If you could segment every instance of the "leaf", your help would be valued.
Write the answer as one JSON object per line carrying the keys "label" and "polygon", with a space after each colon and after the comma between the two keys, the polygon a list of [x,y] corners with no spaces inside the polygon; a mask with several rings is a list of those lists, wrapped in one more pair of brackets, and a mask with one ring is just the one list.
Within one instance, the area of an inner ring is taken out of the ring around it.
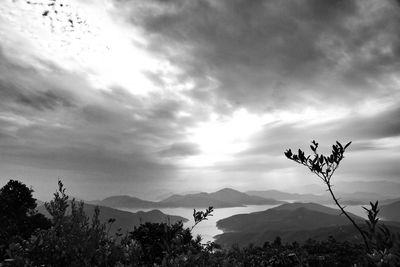
{"label": "leaf", "polygon": [[336,143],[341,149],[342,151],[343,149],[343,147],[340,142],[336,141]]}
{"label": "leaf", "polygon": [[350,144],[353,142],[351,141],[345,145],[344,149],[345,149],[350,146]]}
{"label": "leaf", "polygon": [[284,153],[287,158],[291,159],[293,154],[291,150],[292,149],[289,149]]}

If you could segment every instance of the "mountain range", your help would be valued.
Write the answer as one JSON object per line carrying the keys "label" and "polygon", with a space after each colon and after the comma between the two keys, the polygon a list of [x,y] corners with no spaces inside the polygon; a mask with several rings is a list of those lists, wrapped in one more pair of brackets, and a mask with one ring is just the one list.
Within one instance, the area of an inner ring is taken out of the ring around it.
{"label": "mountain range", "polygon": [[[211,205],[215,208],[242,207],[248,205],[275,205],[293,201],[304,202],[312,202],[322,204],[333,204],[332,198],[330,194],[326,192],[320,195],[314,194],[307,194],[291,193],[274,190],[263,190],[242,192],[229,188],[225,188],[218,191],[210,193],[205,192],[185,194],[181,195],[177,194],[172,195],[160,201],[150,201],[127,195],[110,196],[102,200],[86,202],[88,203],[117,208],[140,209],[178,208],[176,207],[193,208],[206,208]],[[367,192],[358,191],[349,193],[339,191],[335,193],[343,205],[368,205],[369,202],[378,200],[383,204],[389,204],[400,200],[391,196],[367,191]],[[367,188],[364,185],[363,189]]]}
{"label": "mountain range", "polygon": [[124,195],[122,196],[112,196],[99,201],[92,201],[89,203],[94,204],[118,208],[142,209],[155,208],[174,208],[178,207],[193,208],[205,208],[212,206],[215,208],[238,207],[249,205],[275,205],[285,203],[284,201],[281,201],[270,198],[266,198],[258,196],[251,196],[233,189],[225,188],[212,193],[207,193],[203,192],[199,193],[182,195],[173,195],[167,198],[157,202],[144,200],[134,197]]}
{"label": "mountain range", "polygon": [[174,195],[168,198],[161,201],[164,205],[171,207],[205,207],[212,206],[216,208],[221,207],[238,207],[248,205],[274,205],[283,203],[285,201],[278,201],[274,199],[270,198],[266,198],[257,196],[251,196],[245,193],[240,192],[236,190],[228,188],[225,188],[218,191],[211,193],[202,193],[182,195]]}

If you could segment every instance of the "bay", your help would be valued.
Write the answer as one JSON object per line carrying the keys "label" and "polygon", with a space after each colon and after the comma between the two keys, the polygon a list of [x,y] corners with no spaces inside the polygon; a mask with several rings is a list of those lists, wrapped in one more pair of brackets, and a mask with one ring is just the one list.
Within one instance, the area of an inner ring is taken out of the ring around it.
{"label": "bay", "polygon": [[[206,243],[209,241],[214,241],[214,236],[223,233],[223,231],[219,230],[216,225],[216,221],[238,214],[242,214],[260,211],[263,211],[277,206],[279,205],[249,205],[247,206],[241,207],[221,208],[215,209],[211,216],[206,220],[201,222],[197,225],[195,227],[192,232],[194,236],[200,235],[202,238],[202,243]],[[193,209],[189,208],[160,208],[159,210],[166,214],[172,215],[176,215],[181,216],[188,219],[189,221],[183,224],[185,225],[183,226],[191,228],[194,224],[193,215]],[[121,210],[130,211],[130,212],[147,211],[154,210],[152,209],[133,209],[121,208]]]}
{"label": "bay", "polygon": [[[263,211],[280,205],[249,205],[247,206],[241,207],[221,208],[215,209],[211,216],[206,220],[201,222],[195,226],[192,232],[194,236],[200,235],[202,238],[202,243],[206,243],[209,241],[215,241],[214,236],[218,235],[223,233],[223,231],[217,228],[216,223],[219,220],[238,214],[243,214],[261,211]],[[193,214],[193,208],[160,208],[159,210],[166,214],[172,215],[176,215],[181,216],[188,219],[188,222],[184,223],[184,227],[188,227],[190,228],[194,225]],[[366,218],[365,210],[360,206],[347,206],[346,210],[356,215],[361,217]],[[137,209],[119,208],[122,210],[133,212],[144,211],[149,211],[154,209]],[[324,205],[336,209],[338,208],[334,205]]]}

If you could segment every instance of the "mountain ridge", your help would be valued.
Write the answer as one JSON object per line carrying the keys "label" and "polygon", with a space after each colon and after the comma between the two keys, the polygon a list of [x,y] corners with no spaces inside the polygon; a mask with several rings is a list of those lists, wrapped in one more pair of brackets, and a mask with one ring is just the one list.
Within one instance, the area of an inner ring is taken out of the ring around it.
{"label": "mountain ridge", "polygon": [[225,188],[215,192],[209,193],[204,192],[182,195],[177,194],[167,197],[167,198],[157,202],[144,200],[136,197],[125,195],[111,196],[99,201],[92,201],[91,204],[95,204],[117,208],[147,209],[150,208],[174,208],[178,207],[191,208],[205,208],[212,206],[215,208],[238,207],[242,207],[246,205],[273,205],[285,203],[285,202],[269,198],[265,198],[257,196],[251,196],[245,193],[229,188]]}

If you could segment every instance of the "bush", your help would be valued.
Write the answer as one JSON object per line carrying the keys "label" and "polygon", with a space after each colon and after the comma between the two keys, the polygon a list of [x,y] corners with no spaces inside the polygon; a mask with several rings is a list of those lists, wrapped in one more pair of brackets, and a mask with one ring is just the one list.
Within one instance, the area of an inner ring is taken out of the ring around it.
{"label": "bush", "polygon": [[0,262],[8,257],[7,252],[10,244],[17,243],[29,238],[36,229],[47,229],[51,226],[51,222],[43,215],[36,212],[36,200],[32,196],[33,190],[28,188],[27,186],[20,182],[15,180],[10,180],[5,186],[0,189]]}
{"label": "bush", "polygon": [[[289,244],[284,244],[278,236],[273,243],[266,242],[263,247],[251,246],[240,248],[236,246],[226,249],[222,249],[213,242],[202,244],[199,236],[194,238],[191,231],[197,224],[211,216],[213,210],[211,206],[205,212],[193,210],[194,226],[190,228],[184,228],[182,222],[173,224],[161,223],[144,223],[137,227],[131,232],[124,235],[118,233],[112,237],[108,234],[110,227],[115,220],[111,219],[106,222],[100,222],[99,217],[100,211],[97,207],[92,218],[88,218],[84,211],[84,204],[69,200],[63,185],[60,181],[58,190],[54,195],[54,199],[45,205],[51,217],[49,228],[43,227],[37,227],[35,220],[25,221],[33,225],[27,228],[36,230],[24,232],[23,228],[8,234],[8,241],[3,242],[4,250],[7,256],[1,259],[0,266],[193,266],[294,266],[373,266],[376,262],[384,266],[389,262],[392,266],[396,266],[393,256],[393,249],[399,244],[395,242],[391,244],[391,254],[365,256],[363,245],[337,241],[332,238],[324,242],[310,240],[301,246],[297,243]],[[12,213],[11,218],[33,218],[36,213],[34,209],[35,205],[31,198],[32,191],[19,182],[11,181],[5,190],[1,189],[0,196],[10,201],[4,201],[1,215],[5,217],[5,211]],[[375,235],[374,243],[378,252],[382,250],[381,246],[388,247],[388,242],[394,241],[386,235],[379,236]],[[5,209],[13,202],[15,210]],[[385,256],[384,261],[378,262],[373,256],[380,260]],[[8,192],[21,192],[21,194],[12,194]]]}

